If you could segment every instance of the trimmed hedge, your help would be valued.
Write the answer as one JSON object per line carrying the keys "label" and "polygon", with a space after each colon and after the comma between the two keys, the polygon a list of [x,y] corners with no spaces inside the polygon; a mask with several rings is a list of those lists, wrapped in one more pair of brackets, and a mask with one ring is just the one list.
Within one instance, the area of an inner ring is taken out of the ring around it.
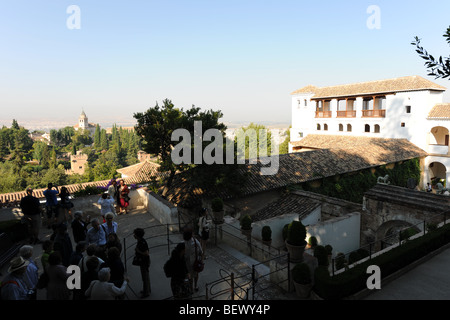
{"label": "trimmed hedge", "polygon": [[318,295],[324,299],[342,299],[358,292],[366,288],[366,283],[367,279],[370,275],[366,273],[368,265],[376,265],[380,267],[382,279],[395,272],[403,268],[443,246],[450,243],[450,224],[446,225],[419,238],[407,242],[383,254],[359,264],[348,270],[332,277],[326,267],[320,266],[316,269],[314,276],[315,280],[314,290]]}

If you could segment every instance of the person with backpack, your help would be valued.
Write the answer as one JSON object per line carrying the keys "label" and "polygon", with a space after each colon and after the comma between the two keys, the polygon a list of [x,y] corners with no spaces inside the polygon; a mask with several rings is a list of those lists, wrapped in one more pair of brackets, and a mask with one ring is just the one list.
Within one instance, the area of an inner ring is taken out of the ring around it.
{"label": "person with backpack", "polygon": [[1,300],[29,300],[32,293],[28,287],[26,283],[25,277],[29,261],[20,256],[13,258],[10,262],[10,266],[8,269],[9,274],[5,277],[1,283],[0,288],[0,296]]}
{"label": "person with backpack", "polygon": [[177,245],[176,248],[172,251],[170,259],[166,262],[163,268],[166,276],[171,278],[170,284],[174,299],[176,300],[187,299],[191,298],[192,294],[191,286],[189,279],[190,277],[185,258],[185,243],[183,242]]}

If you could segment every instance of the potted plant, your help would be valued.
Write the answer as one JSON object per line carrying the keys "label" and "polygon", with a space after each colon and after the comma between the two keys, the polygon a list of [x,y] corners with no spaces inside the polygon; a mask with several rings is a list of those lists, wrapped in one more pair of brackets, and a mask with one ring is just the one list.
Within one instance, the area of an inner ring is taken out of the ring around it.
{"label": "potted plant", "polygon": [[218,197],[217,197],[212,200],[211,205],[213,215],[213,219],[214,223],[218,224],[222,224],[224,221],[224,212],[223,207],[224,209],[224,204],[222,199]]}
{"label": "potted plant", "polygon": [[299,221],[293,220],[289,225],[287,231],[287,237],[285,243],[288,251],[290,255],[290,260],[293,262],[303,262],[303,254],[307,243],[305,239],[306,237],[306,227]]}
{"label": "potted plant", "polygon": [[250,216],[247,214],[243,216],[240,221],[241,230],[242,234],[247,235],[245,236],[250,237],[251,235],[252,228],[251,223],[252,225],[252,220]]}
{"label": "potted plant", "polygon": [[298,297],[302,298],[306,298],[309,296],[312,286],[311,273],[309,267],[306,263],[297,263],[292,270],[292,277],[295,289]]}
{"label": "potted plant", "polygon": [[261,235],[263,243],[270,246],[272,241],[271,235],[272,237],[272,232],[271,227],[266,225],[266,226],[263,227],[261,231]]}

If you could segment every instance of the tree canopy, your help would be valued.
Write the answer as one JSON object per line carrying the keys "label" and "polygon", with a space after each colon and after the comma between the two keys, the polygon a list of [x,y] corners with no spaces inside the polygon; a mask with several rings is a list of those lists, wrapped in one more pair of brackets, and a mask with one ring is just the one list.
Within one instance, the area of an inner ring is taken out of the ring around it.
{"label": "tree canopy", "polygon": [[[156,103],[155,107],[150,108],[144,113],[135,113],[133,118],[137,119],[136,131],[143,139],[143,149],[147,152],[158,157],[161,165],[159,171],[170,172],[163,192],[164,196],[172,183],[175,173],[195,168],[190,176],[193,184],[203,187],[222,185],[228,185],[225,181],[230,168],[223,162],[225,143],[225,134],[226,126],[218,120],[223,116],[221,111],[208,110],[204,112],[194,106],[186,110],[175,107],[171,100],[165,99],[161,107]],[[201,146],[202,158],[205,152],[210,152],[211,157],[218,161],[207,163],[198,157],[199,153],[195,153]],[[185,129],[181,133],[180,140],[172,140],[172,134],[177,135],[177,129]],[[214,133],[220,133],[207,138],[204,133],[210,129],[217,129]],[[173,162],[172,152],[185,161]],[[215,144],[214,149],[209,144]],[[183,149],[178,145],[183,144]]]}

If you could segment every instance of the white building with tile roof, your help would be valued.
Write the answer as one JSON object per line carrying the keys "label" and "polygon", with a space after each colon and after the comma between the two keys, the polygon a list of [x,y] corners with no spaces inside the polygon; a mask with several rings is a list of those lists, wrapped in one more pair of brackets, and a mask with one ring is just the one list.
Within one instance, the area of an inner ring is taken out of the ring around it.
{"label": "white building with tile roof", "polygon": [[384,138],[407,139],[428,153],[423,166],[424,177],[423,186],[434,178],[445,179],[447,186],[450,186],[450,157],[449,142],[450,120],[450,103],[443,103],[443,95],[446,88],[419,76],[409,76],[398,78],[326,87],[318,87],[311,85],[301,88],[291,93],[292,101],[292,122],[290,152],[294,152],[298,150],[295,143],[310,134],[374,137]]}

